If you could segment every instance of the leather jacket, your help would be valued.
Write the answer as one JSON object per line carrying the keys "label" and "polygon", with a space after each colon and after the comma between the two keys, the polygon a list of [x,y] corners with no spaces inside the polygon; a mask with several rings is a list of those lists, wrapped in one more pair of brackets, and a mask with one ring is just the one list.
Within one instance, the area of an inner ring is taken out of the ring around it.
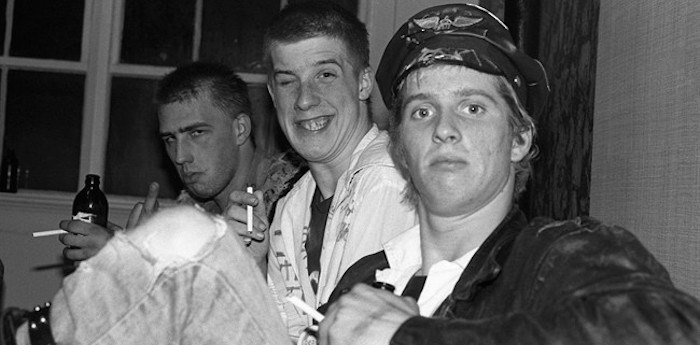
{"label": "leather jacket", "polygon": [[[515,207],[480,247],[462,274],[452,293],[441,305],[432,317],[415,316],[406,321],[392,337],[391,345],[426,344],[700,344],[700,303],[693,297],[673,287],[667,272],[629,231],[618,227],[607,226],[592,218],[585,217],[561,222],[538,218],[528,224],[523,214]],[[376,269],[388,268],[385,254],[380,252],[363,258],[348,270],[331,297],[330,304],[357,282],[372,283]]]}

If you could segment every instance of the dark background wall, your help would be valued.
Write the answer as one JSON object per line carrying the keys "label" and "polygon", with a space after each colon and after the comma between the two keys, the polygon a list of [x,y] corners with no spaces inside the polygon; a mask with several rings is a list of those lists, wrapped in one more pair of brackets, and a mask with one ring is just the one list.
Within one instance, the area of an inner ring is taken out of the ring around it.
{"label": "dark background wall", "polygon": [[522,49],[541,61],[548,73],[551,91],[548,103],[543,113],[535,118],[539,131],[536,143],[540,149],[540,154],[534,165],[534,171],[527,192],[521,197],[520,204],[529,216],[545,216],[562,219],[589,214],[591,156],[596,64],[599,0],[507,0],[505,8],[505,20]]}

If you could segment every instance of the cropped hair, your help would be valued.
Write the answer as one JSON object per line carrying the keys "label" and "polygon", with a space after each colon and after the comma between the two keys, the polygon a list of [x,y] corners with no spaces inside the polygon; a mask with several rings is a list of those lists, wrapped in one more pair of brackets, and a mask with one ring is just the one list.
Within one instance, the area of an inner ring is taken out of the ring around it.
{"label": "cropped hair", "polygon": [[[532,160],[538,155],[539,149],[535,143],[536,127],[533,119],[524,108],[511,85],[501,76],[496,76],[497,90],[504,99],[508,108],[508,122],[513,136],[519,143],[523,143],[523,134],[528,132],[532,133],[532,142],[529,152],[519,161],[514,163],[515,177],[513,200],[516,200],[525,189],[532,170]],[[406,78],[398,86],[399,91],[392,107],[391,115],[389,120],[390,150],[391,155],[403,177],[408,181],[403,192],[404,201],[415,207],[418,203],[419,194],[410,176],[406,162],[406,149],[402,143],[400,128],[402,122],[403,102],[403,90]]]}
{"label": "cropped hair", "polygon": [[368,33],[366,27],[356,16],[340,6],[331,2],[309,1],[289,5],[272,18],[272,23],[267,29],[264,36],[263,47],[266,63],[271,71],[271,60],[270,56],[272,47],[278,43],[292,43],[311,38],[325,36],[337,39],[344,43],[352,58],[355,70],[360,70],[369,66],[369,48]]}
{"label": "cropped hair", "polygon": [[233,118],[240,113],[245,113],[252,117],[251,103],[249,98],[247,84],[232,70],[226,66],[218,63],[202,62],[195,62],[178,68],[164,77],[159,83],[156,95],[156,101],[159,106],[175,102],[187,101],[208,93],[214,105],[222,111]]}

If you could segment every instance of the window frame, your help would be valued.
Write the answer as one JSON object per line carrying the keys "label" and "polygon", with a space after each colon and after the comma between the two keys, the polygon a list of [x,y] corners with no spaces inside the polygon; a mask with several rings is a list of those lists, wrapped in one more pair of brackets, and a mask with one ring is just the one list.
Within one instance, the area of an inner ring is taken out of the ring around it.
{"label": "window frame", "polygon": [[[95,174],[104,175],[108,141],[110,97],[112,77],[129,77],[147,79],[158,79],[175,68],[171,67],[119,63],[121,35],[126,0],[84,0],[83,27],[80,60],[76,61],[15,57],[9,56],[13,16],[7,16],[3,53],[0,58],[0,152],[3,152],[3,141],[5,130],[5,117],[8,71],[16,69],[65,73],[78,73],[85,75],[84,96],[78,178],[75,184],[75,192],[82,188],[83,178],[86,174]],[[57,201],[71,203],[74,193],[46,190],[32,190],[20,189],[17,195],[0,195],[0,203],[34,202],[55,208]],[[196,8],[193,53],[193,60],[197,61],[201,34],[201,18],[204,0],[194,0]],[[109,194],[111,209],[115,206],[129,210],[138,197]],[[358,0],[357,16],[371,28],[366,19],[372,18],[373,11],[368,0]],[[239,73],[242,79],[249,84],[265,84],[267,80],[266,74],[246,73]],[[20,0],[7,0],[6,13],[12,13],[15,2]],[[288,0],[280,0],[280,9],[287,5]]]}

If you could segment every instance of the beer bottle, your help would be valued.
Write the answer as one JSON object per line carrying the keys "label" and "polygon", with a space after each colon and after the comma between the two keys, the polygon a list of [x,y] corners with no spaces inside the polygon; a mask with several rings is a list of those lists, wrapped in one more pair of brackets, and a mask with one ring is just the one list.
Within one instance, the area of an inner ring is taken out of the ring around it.
{"label": "beer bottle", "polygon": [[74,200],[72,209],[73,219],[76,219],[97,224],[105,227],[107,226],[108,212],[108,203],[105,195],[99,187],[100,181],[99,175],[91,174],[87,174],[85,181],[85,186],[76,196]]}
{"label": "beer bottle", "polygon": [[16,157],[15,153],[13,149],[8,149],[3,157],[2,162],[0,165],[0,191],[5,192],[16,193],[18,186],[18,174],[19,170],[18,161]]}

